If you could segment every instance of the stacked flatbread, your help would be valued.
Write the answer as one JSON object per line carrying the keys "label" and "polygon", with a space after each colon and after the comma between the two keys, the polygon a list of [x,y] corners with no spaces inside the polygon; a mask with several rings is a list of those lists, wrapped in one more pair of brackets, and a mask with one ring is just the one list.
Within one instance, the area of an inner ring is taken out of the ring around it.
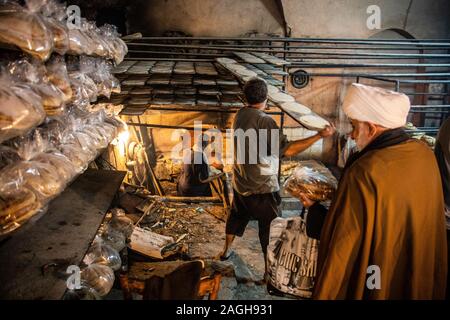
{"label": "stacked flatbread", "polygon": [[337,187],[337,180],[327,168],[322,164],[313,160],[299,162],[299,164],[294,170],[291,176],[286,181],[284,185],[285,190],[295,197],[299,198],[301,193],[306,194],[308,198],[314,201],[324,201],[329,200],[332,198]]}
{"label": "stacked flatbread", "polygon": [[45,60],[50,56],[53,46],[53,36],[49,31],[41,16],[26,9],[15,3],[9,2],[5,4],[0,4],[0,42],[16,46],[35,57],[41,60]]}
{"label": "stacked flatbread", "polygon": [[24,134],[34,127],[40,124],[45,118],[45,112],[42,105],[42,98],[34,92],[31,87],[24,85],[15,85],[10,82],[4,82],[4,85],[0,87],[0,143],[11,138]]}

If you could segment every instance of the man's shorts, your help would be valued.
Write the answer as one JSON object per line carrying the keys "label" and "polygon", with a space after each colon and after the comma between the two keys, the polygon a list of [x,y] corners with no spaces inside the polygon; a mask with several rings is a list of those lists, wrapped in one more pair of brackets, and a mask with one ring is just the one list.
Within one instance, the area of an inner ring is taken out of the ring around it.
{"label": "man's shorts", "polygon": [[226,234],[238,236],[242,236],[249,221],[254,220],[258,221],[260,243],[264,253],[265,253],[269,240],[270,224],[278,215],[278,208],[281,203],[279,192],[260,194],[256,194],[248,196],[243,196],[234,190],[232,208],[226,224]]}

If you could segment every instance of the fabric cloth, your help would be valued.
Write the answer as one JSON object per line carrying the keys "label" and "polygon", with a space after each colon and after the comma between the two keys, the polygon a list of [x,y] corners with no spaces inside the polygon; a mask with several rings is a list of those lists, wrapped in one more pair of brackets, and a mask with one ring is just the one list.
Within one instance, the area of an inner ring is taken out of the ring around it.
{"label": "fabric cloth", "polygon": [[207,160],[203,152],[197,148],[191,148],[191,159],[190,163],[184,163],[179,178],[177,188],[177,196],[212,196],[211,187],[210,189],[209,183],[203,183],[199,180],[206,180],[209,176],[209,172]]}
{"label": "fabric cloth", "polygon": [[[410,138],[403,128],[394,129],[388,130],[382,133],[361,151],[353,153],[350,155],[345,164],[341,176],[342,177],[344,172],[358,159],[368,152],[375,150],[384,148],[405,142],[410,139]],[[318,202],[317,202],[308,209],[308,215],[306,221],[306,228],[308,236],[316,239],[320,239],[320,235],[328,209]]]}
{"label": "fabric cloth", "polygon": [[[279,158],[283,153],[288,144],[287,137],[282,132],[274,120],[267,114],[260,110],[249,107],[244,107],[236,113],[233,125],[234,135],[234,153],[233,176],[233,187],[239,194],[247,196],[253,194],[264,194],[279,191],[278,174]],[[267,142],[267,154],[260,152],[260,138],[264,139],[260,132],[266,132]],[[249,143],[249,139],[240,139],[237,132],[246,133],[250,136],[254,132],[256,140]],[[278,135],[278,140],[272,141],[271,130]],[[245,159],[239,159],[239,155],[245,156]],[[257,161],[251,162],[252,159]]]}
{"label": "fabric cloth", "polygon": [[344,167],[344,172],[348,168],[357,160],[363,156],[367,153],[374,150],[381,149],[401,143],[405,142],[410,139],[409,135],[405,132],[403,128],[397,128],[395,129],[387,130],[381,134],[362,150],[354,153],[348,158],[346,163]]}
{"label": "fabric cloth", "polygon": [[405,94],[376,87],[367,86],[357,83],[353,83],[350,87],[344,99],[342,107],[345,114],[352,119],[365,122],[369,122],[380,125],[386,128],[397,128],[405,125],[410,107],[410,100]]}
{"label": "fabric cloth", "polygon": [[[430,148],[421,142],[412,139],[385,147],[368,148],[348,165],[341,179],[334,199],[325,220],[320,239],[318,262],[318,274],[313,294],[314,299],[444,299],[447,271],[447,255],[442,186],[436,160]],[[369,276],[368,267],[374,265],[379,266],[381,289],[368,289],[366,282]]]}
{"label": "fabric cloth", "polygon": [[306,233],[308,237],[318,240],[320,240],[320,236],[323,226],[328,210],[322,205],[317,201],[315,204],[308,208],[308,212],[305,220],[306,222]]}
{"label": "fabric cloth", "polygon": [[[450,117],[442,124],[437,137],[435,149],[435,153],[440,171],[441,175],[442,183],[443,187],[444,197],[446,208],[447,213],[450,212]],[[447,216],[447,225],[449,229],[450,223],[450,216]]]}
{"label": "fabric cloth", "polygon": [[278,207],[281,203],[281,199],[278,192],[263,194],[258,194],[247,196],[243,196],[234,189],[234,194],[231,211],[226,223],[226,234],[234,235],[241,237],[243,234],[249,221],[254,220],[258,220],[259,239],[263,253],[266,254],[269,241],[270,227],[271,221],[278,216]]}
{"label": "fabric cloth", "polygon": [[169,271],[163,275],[154,275],[145,281],[145,287],[143,295],[143,300],[194,300],[198,299],[198,292],[203,264],[199,261],[184,262],[174,270]]}

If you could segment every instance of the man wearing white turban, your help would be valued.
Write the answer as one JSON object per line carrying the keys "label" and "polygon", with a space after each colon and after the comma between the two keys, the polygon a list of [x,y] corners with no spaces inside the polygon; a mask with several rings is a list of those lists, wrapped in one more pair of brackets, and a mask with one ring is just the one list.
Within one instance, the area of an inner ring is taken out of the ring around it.
{"label": "man wearing white turban", "polygon": [[[352,84],[343,102],[343,110],[352,122],[353,129],[351,136],[355,141],[359,150],[347,162],[330,209],[326,214],[320,236],[317,277],[313,297],[317,299],[445,299],[447,264],[446,239],[442,187],[437,163],[431,149],[417,139],[410,139],[403,129],[410,106],[408,97],[400,93],[358,84]],[[308,217],[312,212],[324,209],[302,194],[301,200],[309,210]]]}

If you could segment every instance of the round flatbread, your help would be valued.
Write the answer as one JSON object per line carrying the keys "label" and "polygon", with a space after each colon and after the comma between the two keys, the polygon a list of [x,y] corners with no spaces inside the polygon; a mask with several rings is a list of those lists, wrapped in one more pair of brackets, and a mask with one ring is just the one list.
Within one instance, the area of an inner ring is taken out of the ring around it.
{"label": "round flatbread", "polygon": [[236,64],[237,62],[236,60],[228,58],[217,58],[216,61],[222,64]]}
{"label": "round flatbread", "polygon": [[311,109],[299,103],[295,102],[286,102],[281,104],[281,107],[288,112],[292,112],[299,113],[304,115],[311,114]]}
{"label": "round flatbread", "polygon": [[306,115],[301,117],[300,116],[299,120],[304,126],[311,130],[315,130],[315,131],[324,129],[327,125],[331,124],[326,120],[320,117],[313,115]]}
{"label": "round flatbread", "polygon": [[238,70],[237,72],[240,76],[245,77],[256,77],[257,75],[256,73],[250,70],[244,69],[246,70]]}
{"label": "round flatbread", "polygon": [[281,90],[275,86],[271,85],[267,85],[268,93],[269,95],[278,93]]}
{"label": "round flatbread", "polygon": [[275,93],[273,94],[269,94],[270,99],[275,102],[278,103],[290,102],[294,102],[296,100],[292,96],[280,91],[280,92]]}
{"label": "round flatbread", "polygon": [[232,71],[237,73],[244,70],[246,70],[248,69],[243,66],[238,64],[230,64],[226,66],[228,69]]}

